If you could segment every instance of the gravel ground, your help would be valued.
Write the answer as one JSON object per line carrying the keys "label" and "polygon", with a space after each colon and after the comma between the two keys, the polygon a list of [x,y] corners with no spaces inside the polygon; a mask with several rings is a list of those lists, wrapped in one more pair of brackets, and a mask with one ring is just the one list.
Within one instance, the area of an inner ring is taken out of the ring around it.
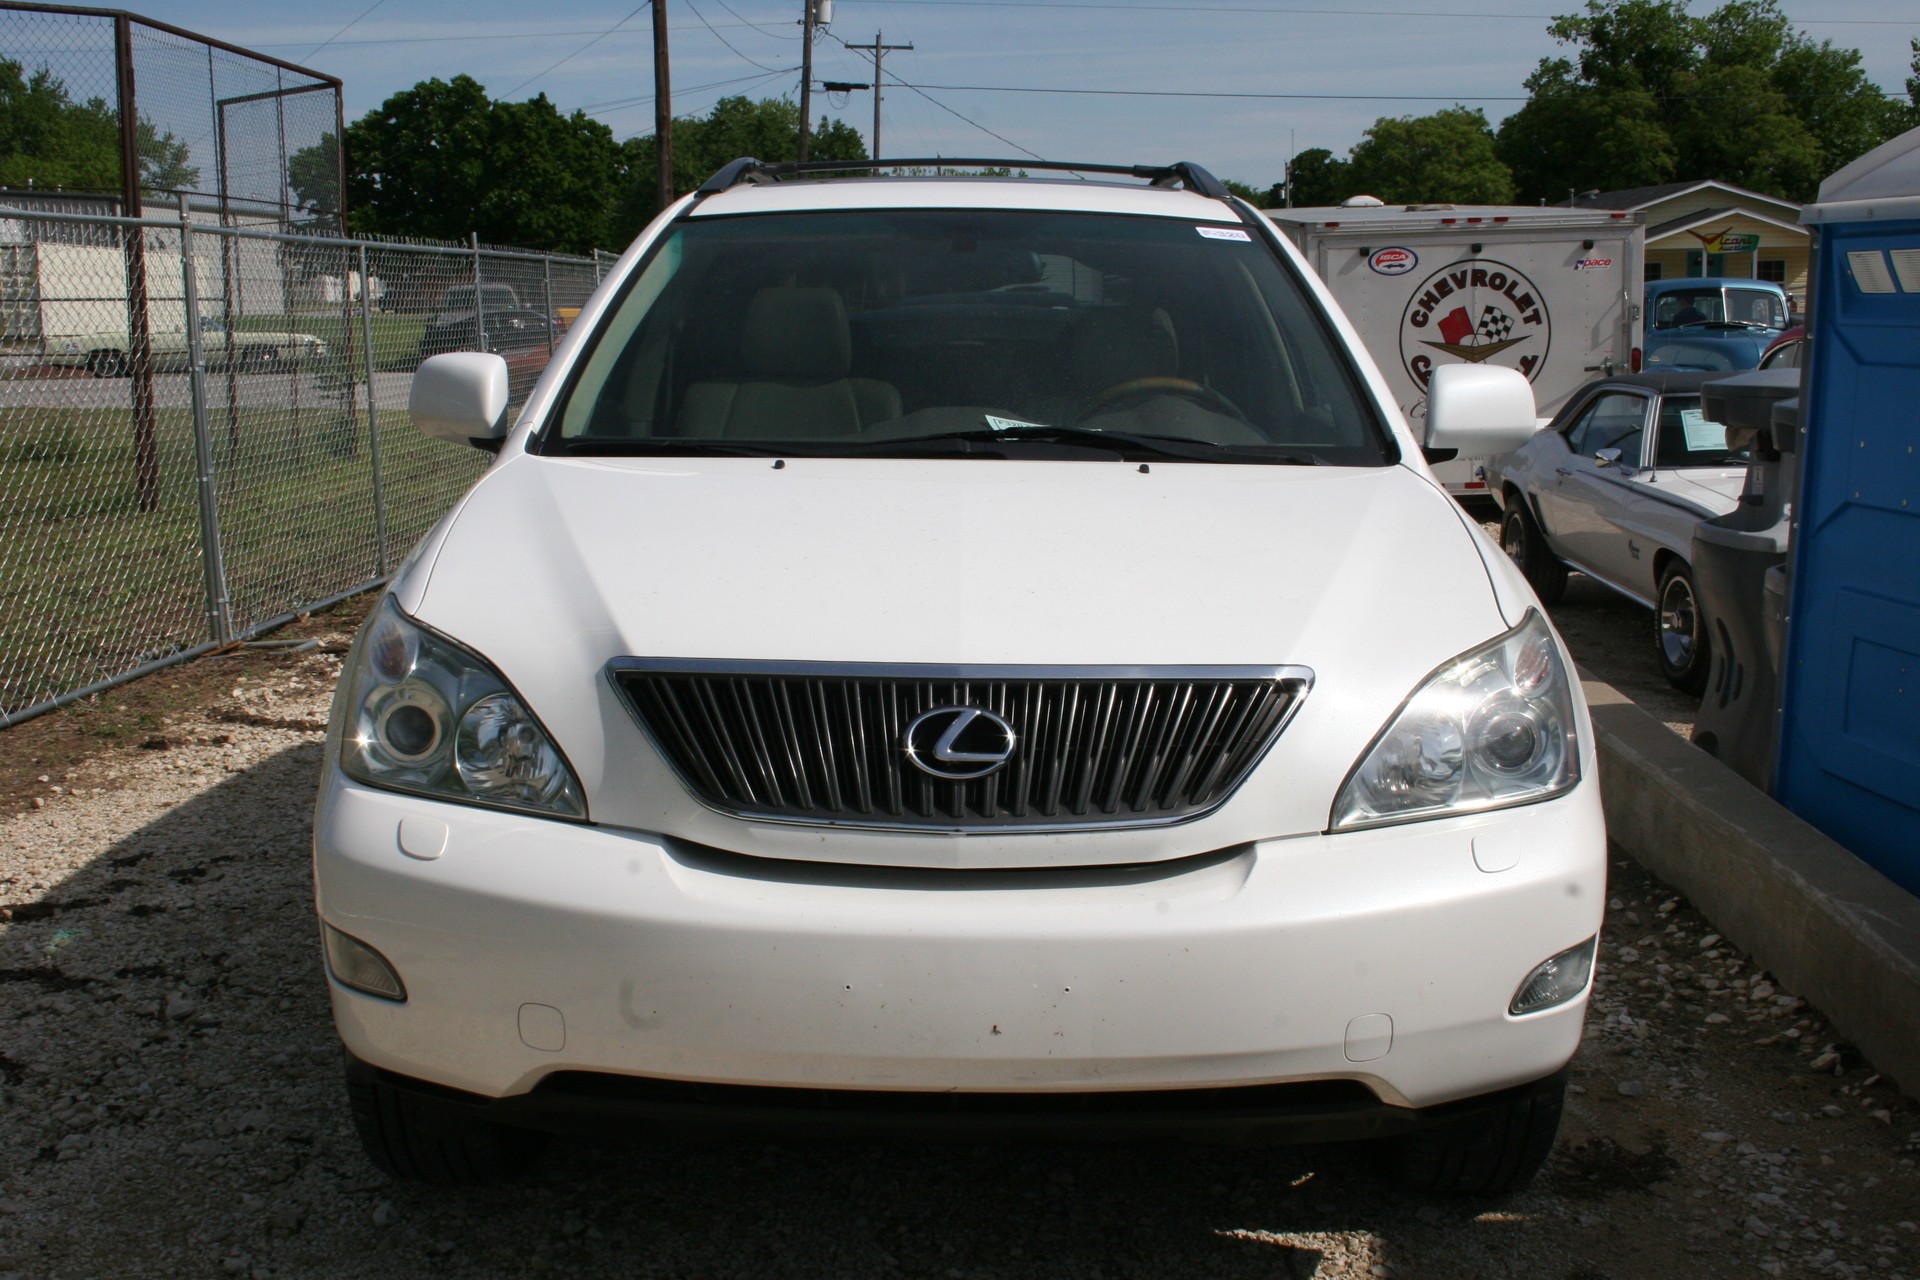
{"label": "gravel ground", "polygon": [[[0,1114],[0,1280],[75,1280],[80,1277],[742,1276],[1116,1277],[1506,1277],[1553,1280],[1677,1280],[1703,1277],[1920,1276],[1920,1111],[1686,905],[1623,857],[1615,862],[1600,978],[1559,1149],[1532,1189],[1502,1201],[1408,1199],[1375,1181],[1363,1150],[1076,1147],[661,1145],[614,1138],[559,1143],[532,1180],[510,1188],[454,1193],[389,1184],[363,1160],[346,1118],[310,903],[308,825],[324,718],[347,622],[313,619],[320,652],[204,662],[158,677],[172,695],[137,716],[152,732],[111,733],[114,698],[0,734]],[[1596,608],[1595,628],[1627,625],[1574,592],[1562,610]]]}

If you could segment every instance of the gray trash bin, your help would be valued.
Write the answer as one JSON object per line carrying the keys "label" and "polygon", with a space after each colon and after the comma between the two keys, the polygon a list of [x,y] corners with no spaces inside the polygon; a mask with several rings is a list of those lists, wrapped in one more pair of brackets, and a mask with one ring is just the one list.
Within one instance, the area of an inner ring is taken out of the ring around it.
{"label": "gray trash bin", "polygon": [[1729,444],[1750,450],[1748,473],[1740,504],[1732,513],[1700,523],[1693,534],[1692,563],[1699,604],[1710,641],[1712,660],[1705,692],[1691,739],[1756,785],[1770,790],[1773,771],[1785,620],[1785,564],[1789,544],[1790,504],[1795,482],[1800,370],[1757,370],[1702,386],[1703,415],[1727,427]]}

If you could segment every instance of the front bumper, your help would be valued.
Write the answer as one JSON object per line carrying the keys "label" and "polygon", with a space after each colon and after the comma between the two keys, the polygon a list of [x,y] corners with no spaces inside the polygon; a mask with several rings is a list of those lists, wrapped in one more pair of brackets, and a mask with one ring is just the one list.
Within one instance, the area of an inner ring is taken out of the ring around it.
{"label": "front bumper", "polygon": [[1577,1048],[1587,999],[1517,1019],[1505,1010],[1530,969],[1597,932],[1604,901],[1604,831],[1592,782],[1553,802],[1465,818],[1262,842],[1152,866],[1016,872],[918,872],[764,860],[722,853],[649,834],[529,818],[366,789],[329,768],[314,828],[316,897],[323,921],[379,950],[405,979],[405,1004],[330,985],[336,1025],[353,1057],[401,1077],[489,1099],[531,1094],[566,1073],[805,1090],[1087,1094],[1351,1080],[1391,1107],[1430,1107],[1550,1077]]}

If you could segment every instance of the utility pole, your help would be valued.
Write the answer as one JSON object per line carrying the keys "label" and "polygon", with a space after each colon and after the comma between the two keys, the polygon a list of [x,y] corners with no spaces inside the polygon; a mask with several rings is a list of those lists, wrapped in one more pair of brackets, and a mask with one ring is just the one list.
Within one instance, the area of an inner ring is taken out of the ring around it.
{"label": "utility pole", "polygon": [[652,0],[654,58],[657,189],[659,208],[664,211],[672,202],[674,195],[672,160],[670,81],[666,8],[668,0]]}
{"label": "utility pole", "polygon": [[900,45],[888,45],[883,43],[882,32],[876,31],[875,41],[870,45],[846,45],[850,51],[870,51],[874,56],[875,71],[873,83],[874,101],[874,118],[872,138],[872,159],[882,159],[881,140],[882,74],[882,60],[886,51],[911,51],[914,47],[911,43]]}
{"label": "utility pole", "polygon": [[800,88],[800,128],[798,144],[798,160],[805,162],[809,155],[810,119],[810,95],[812,75],[812,51],[816,18],[816,0],[803,0],[804,9],[802,23],[803,29],[802,78]]}

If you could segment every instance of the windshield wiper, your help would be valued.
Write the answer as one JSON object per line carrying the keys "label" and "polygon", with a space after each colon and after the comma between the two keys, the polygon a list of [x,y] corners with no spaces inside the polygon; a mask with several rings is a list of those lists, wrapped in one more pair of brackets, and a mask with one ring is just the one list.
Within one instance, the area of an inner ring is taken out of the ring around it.
{"label": "windshield wiper", "polygon": [[849,453],[868,454],[942,452],[994,452],[965,449],[965,445],[1050,444],[1098,449],[1127,459],[1143,456],[1210,462],[1244,462],[1277,465],[1320,465],[1320,460],[1309,454],[1274,451],[1274,446],[1224,444],[1189,438],[1056,425],[1026,424],[1000,429],[980,428],[855,442],[841,446]]}

